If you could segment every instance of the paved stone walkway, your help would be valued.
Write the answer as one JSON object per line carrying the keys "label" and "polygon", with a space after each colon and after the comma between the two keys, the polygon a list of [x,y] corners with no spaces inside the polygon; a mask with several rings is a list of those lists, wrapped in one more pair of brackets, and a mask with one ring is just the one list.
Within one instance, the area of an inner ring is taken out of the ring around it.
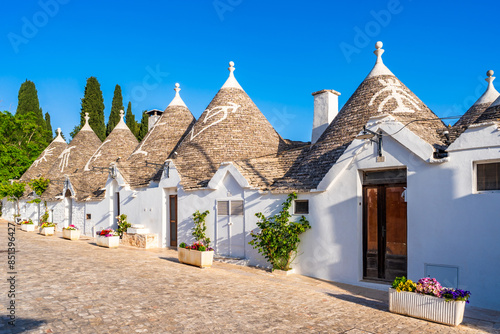
{"label": "paved stone walkway", "polygon": [[[16,285],[16,327],[8,326],[6,317],[7,293],[7,253],[2,253],[0,293],[1,309],[0,333],[257,333],[286,333],[290,332],[323,333],[471,333],[500,332],[500,317],[498,313],[474,310],[464,324],[455,328],[389,313],[385,292],[322,281],[298,275],[282,277],[263,270],[218,262],[211,269],[201,269],[178,263],[176,251],[163,249],[143,250],[126,247],[107,249],[96,246],[91,239],[75,241],[63,240],[60,235],[49,237],[17,230]],[[4,251],[7,238],[7,224],[0,220],[0,239]]]}

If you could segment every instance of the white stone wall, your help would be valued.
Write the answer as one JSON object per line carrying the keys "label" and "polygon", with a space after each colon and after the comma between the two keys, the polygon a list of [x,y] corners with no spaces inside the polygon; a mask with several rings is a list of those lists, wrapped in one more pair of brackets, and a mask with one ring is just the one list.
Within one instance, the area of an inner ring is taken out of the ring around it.
{"label": "white stone wall", "polygon": [[13,216],[15,213],[15,204],[14,202],[6,201],[8,200],[4,198],[3,200],[2,198],[2,218],[11,221],[13,221]]}

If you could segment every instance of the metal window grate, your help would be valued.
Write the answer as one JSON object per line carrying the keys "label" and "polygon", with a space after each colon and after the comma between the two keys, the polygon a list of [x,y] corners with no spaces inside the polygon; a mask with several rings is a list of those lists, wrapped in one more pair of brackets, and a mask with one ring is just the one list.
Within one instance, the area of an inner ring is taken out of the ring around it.
{"label": "metal window grate", "polygon": [[309,212],[309,201],[307,200],[295,200],[294,214],[308,214]]}
{"label": "metal window grate", "polygon": [[477,169],[477,190],[480,191],[496,190],[500,190],[500,163],[484,163],[482,164],[477,164],[476,171]]}

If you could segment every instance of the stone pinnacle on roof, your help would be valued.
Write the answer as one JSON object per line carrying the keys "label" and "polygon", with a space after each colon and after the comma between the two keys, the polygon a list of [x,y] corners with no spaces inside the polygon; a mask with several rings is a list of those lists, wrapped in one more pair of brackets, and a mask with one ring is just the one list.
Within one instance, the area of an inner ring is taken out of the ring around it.
{"label": "stone pinnacle on roof", "polygon": [[229,64],[230,67],[227,69],[231,72],[230,73],[228,78],[222,87],[223,88],[237,88],[243,90],[243,89],[237,81],[233,73],[235,69],[233,60],[229,62]]}
{"label": "stone pinnacle on roof", "polygon": [[490,103],[490,104],[496,100],[500,94],[495,88],[493,82],[495,78],[493,75],[494,73],[493,69],[486,72],[487,78],[484,80],[488,82],[488,86],[484,94],[476,101],[474,105],[478,105],[484,103]]}
{"label": "stone pinnacle on roof", "polygon": [[180,87],[179,83],[176,83],[175,86],[174,91],[176,92],[175,95],[175,96],[168,106],[182,106],[187,108],[179,93],[181,89],[178,87]]}
{"label": "stone pinnacle on roof", "polygon": [[57,142],[61,142],[66,143],[66,141],[62,138],[61,133],[61,129],[59,128],[57,128],[56,133],[57,131],[57,135],[56,138],[52,141]]}
{"label": "stone pinnacle on roof", "polygon": [[85,114],[85,123],[83,127],[82,126],[81,131],[93,131],[89,125],[89,123],[88,123],[90,116],[89,118],[89,114],[87,111]]}
{"label": "stone pinnacle on roof", "polygon": [[123,129],[127,130],[129,129],[124,120],[124,111],[122,110],[120,110],[120,119],[116,126],[114,127],[117,129]]}
{"label": "stone pinnacle on roof", "polygon": [[384,64],[382,59],[382,55],[385,51],[386,50],[382,49],[383,43],[379,40],[375,45],[376,49],[374,53],[377,57],[377,59],[375,65],[371,71],[366,78],[366,79],[382,75],[394,75]]}

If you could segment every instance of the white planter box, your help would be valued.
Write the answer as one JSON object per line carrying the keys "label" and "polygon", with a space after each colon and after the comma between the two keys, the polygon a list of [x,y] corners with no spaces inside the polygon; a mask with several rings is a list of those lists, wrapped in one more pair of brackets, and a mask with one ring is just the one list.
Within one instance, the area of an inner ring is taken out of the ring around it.
{"label": "white planter box", "polygon": [[389,288],[389,308],[390,312],[397,313],[453,326],[458,326],[463,320],[463,316],[465,308],[465,301],[446,301],[445,299],[427,295],[418,294],[414,292],[407,292],[403,291],[399,292],[392,288]]}
{"label": "white planter box", "polygon": [[272,273],[283,276],[287,276],[290,275],[295,274],[295,269],[291,269],[287,271],[276,269],[272,270]]}
{"label": "white planter box", "polygon": [[29,232],[34,232],[35,228],[35,225],[33,224],[22,224],[21,226],[21,230]]}
{"label": "white planter box", "polygon": [[78,230],[69,230],[63,229],[63,238],[71,240],[78,240],[80,236],[80,231]]}
{"label": "white planter box", "polygon": [[115,248],[119,246],[119,242],[120,240],[119,236],[106,237],[104,236],[97,236],[96,238],[96,242],[98,246],[100,246],[110,248]]}
{"label": "white planter box", "polygon": [[54,235],[55,229],[54,227],[44,227],[46,228],[41,228],[40,230],[40,234],[44,235],[45,236],[50,236]]}
{"label": "white planter box", "polygon": [[179,262],[192,265],[197,266],[202,268],[211,267],[213,263],[213,259],[214,251],[204,251],[204,252],[193,250],[182,248],[178,248],[178,256]]}

